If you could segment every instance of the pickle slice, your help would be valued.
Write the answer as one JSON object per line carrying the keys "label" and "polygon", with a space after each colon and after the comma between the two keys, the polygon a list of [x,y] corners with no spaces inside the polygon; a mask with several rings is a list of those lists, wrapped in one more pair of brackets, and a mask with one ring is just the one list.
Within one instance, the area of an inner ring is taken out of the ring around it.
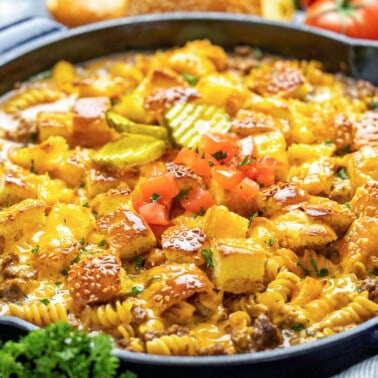
{"label": "pickle slice", "polygon": [[166,146],[164,141],[155,137],[149,135],[145,135],[128,133],[122,133],[119,139],[106,144],[97,151],[92,157],[93,161],[101,165],[119,168],[126,168],[149,163],[161,157],[165,152]]}
{"label": "pickle slice", "polygon": [[125,132],[135,134],[140,134],[153,136],[160,139],[164,140],[168,140],[168,133],[166,128],[161,126],[149,125],[136,123],[132,121],[113,111],[109,110],[106,114],[106,118],[109,126],[113,128],[119,132]]}
{"label": "pickle slice", "polygon": [[197,146],[200,140],[202,135],[210,132],[223,133],[227,133],[231,127],[230,116],[220,107],[209,105],[186,103],[188,104],[176,104],[168,110],[164,117],[164,123],[170,131],[171,137],[177,145],[192,148]]}

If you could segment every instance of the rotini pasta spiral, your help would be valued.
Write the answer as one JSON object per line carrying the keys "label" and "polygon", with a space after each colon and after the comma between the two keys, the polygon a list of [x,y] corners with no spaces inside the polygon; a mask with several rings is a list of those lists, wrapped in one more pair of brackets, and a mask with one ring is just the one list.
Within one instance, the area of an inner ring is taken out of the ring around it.
{"label": "rotini pasta spiral", "polygon": [[315,326],[315,328],[320,329],[329,327],[332,328],[340,326],[354,325],[359,324],[368,319],[378,314],[378,304],[368,299],[368,294],[366,291],[355,297],[352,302],[347,305],[347,306],[340,309],[327,315],[324,319]]}
{"label": "rotini pasta spiral", "polygon": [[146,348],[147,352],[151,354],[166,355],[174,355],[179,356],[181,355],[192,356],[196,354],[196,349],[198,346],[198,342],[195,338],[188,335],[179,336],[175,335],[166,335],[152,340],[151,340],[146,343]]}
{"label": "rotini pasta spiral", "polygon": [[8,113],[14,113],[20,110],[22,110],[34,105],[51,102],[58,100],[61,96],[61,92],[52,89],[46,88],[31,88],[9,99],[4,107],[4,111]]}
{"label": "rotini pasta spiral", "polygon": [[130,323],[132,318],[131,311],[133,304],[126,300],[122,302],[118,300],[113,304],[109,303],[91,308],[88,307],[83,313],[82,319],[83,323],[90,327],[100,327],[109,329],[114,328],[121,324],[126,325]]}
{"label": "rotini pasta spiral", "polygon": [[54,304],[50,303],[46,304],[39,301],[38,302],[34,302],[20,306],[12,303],[9,306],[8,315],[15,316],[32,323],[38,326],[45,326],[50,323],[55,322],[59,320],[67,322],[68,321],[67,310],[63,304],[59,303]]}
{"label": "rotini pasta spiral", "polygon": [[74,91],[74,88],[72,84],[75,78],[75,71],[74,66],[70,63],[66,61],[61,60],[55,64],[51,71],[52,79],[56,84],[59,89],[70,93]]}

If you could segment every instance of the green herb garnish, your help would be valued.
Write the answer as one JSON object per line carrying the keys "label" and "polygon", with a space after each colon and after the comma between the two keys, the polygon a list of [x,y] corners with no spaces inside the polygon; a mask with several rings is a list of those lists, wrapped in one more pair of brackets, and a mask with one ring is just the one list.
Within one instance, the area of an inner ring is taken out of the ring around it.
{"label": "green herb garnish", "polygon": [[153,203],[157,202],[160,198],[161,200],[161,195],[155,192],[151,195],[150,201]]}
{"label": "green herb garnish", "polygon": [[215,159],[219,161],[224,159],[227,158],[227,153],[220,150],[221,151],[218,151],[212,154],[212,155]]}
{"label": "green herb garnish", "polygon": [[187,84],[194,85],[197,83],[198,79],[198,77],[194,76],[184,72],[183,74],[182,72],[182,77],[189,83]]}
{"label": "green herb garnish", "polygon": [[[73,328],[68,324],[59,321],[55,323],[50,323],[47,327],[34,330],[22,337],[17,341],[8,341],[0,346],[0,377],[6,378],[15,377],[21,378],[34,377],[77,377],[110,378],[116,377],[118,368],[120,364],[119,358],[112,353],[113,344],[110,336],[103,334],[90,334]],[[135,374],[129,371],[117,376],[120,378],[136,378]]]}
{"label": "green herb garnish", "polygon": [[206,266],[209,268],[213,268],[214,267],[212,258],[213,254],[212,249],[211,251],[211,247],[210,249],[201,249],[201,253],[204,258],[206,262]]}
{"label": "green herb garnish", "polygon": [[189,190],[185,189],[182,189],[177,196],[178,199],[180,200],[187,199],[189,194]]}
{"label": "green herb garnish", "polygon": [[337,171],[336,176],[339,178],[344,180],[349,178],[348,174],[345,168],[341,168]]}
{"label": "green herb garnish", "polygon": [[40,249],[40,247],[38,243],[34,248],[32,248],[31,252],[34,254],[38,253]]}
{"label": "green herb garnish", "polygon": [[133,297],[137,296],[138,294],[144,291],[144,287],[141,285],[137,285],[133,286],[131,290],[130,295]]}
{"label": "green herb garnish", "polygon": [[143,266],[143,259],[139,256],[138,255],[135,259],[135,268],[136,270],[140,270]]}

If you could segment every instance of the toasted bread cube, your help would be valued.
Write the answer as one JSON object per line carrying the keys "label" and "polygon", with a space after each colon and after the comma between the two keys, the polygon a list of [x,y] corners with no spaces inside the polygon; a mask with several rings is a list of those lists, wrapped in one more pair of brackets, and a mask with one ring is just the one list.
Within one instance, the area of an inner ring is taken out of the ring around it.
{"label": "toasted bread cube", "polygon": [[0,206],[8,206],[26,198],[36,198],[37,194],[37,190],[36,186],[30,178],[28,172],[19,167],[10,165],[6,166],[4,165],[0,165]]}
{"label": "toasted bread cube", "polygon": [[362,186],[368,181],[372,180],[374,181],[378,181],[378,166],[377,162],[378,158],[378,153],[377,149],[372,146],[364,146],[358,151],[352,154],[351,158],[349,160],[347,170],[349,176],[351,180],[352,188],[352,194],[354,194],[358,187]]}
{"label": "toasted bread cube", "polygon": [[125,273],[121,266],[121,262],[115,255],[103,253],[89,256],[75,264],[68,270],[68,284],[75,306],[82,306],[91,303],[107,302],[122,293],[122,282],[125,277]]}
{"label": "toasted bread cube", "polygon": [[[378,224],[376,218],[364,216],[359,218],[353,222],[347,233],[338,245],[338,251],[341,257],[341,265],[345,271],[366,274],[370,269],[374,272],[377,268],[377,262],[378,252],[377,248],[378,240]],[[361,273],[359,268],[356,267],[361,264],[366,267]]]}
{"label": "toasted bread cube", "polygon": [[146,288],[142,293],[138,295],[138,298],[146,301],[157,315],[165,311],[166,309],[198,292],[209,292],[213,289],[213,285],[204,272],[193,264],[187,263],[180,264],[168,263],[151,268],[148,272],[146,283]]}
{"label": "toasted bread cube", "polygon": [[272,185],[269,187],[258,192],[256,198],[256,202],[259,210],[263,215],[268,217],[272,216],[275,212],[283,211],[291,206],[300,204],[308,201],[311,197],[304,190],[295,184],[291,183],[285,183],[279,182],[279,183]]}
{"label": "toasted bread cube", "polygon": [[306,213],[298,209],[289,212],[272,217],[272,221],[283,234],[283,238],[282,245],[283,247],[295,250],[302,248],[316,248],[323,247],[330,242],[335,241],[338,237],[331,227],[324,223],[324,222],[312,220]]}
{"label": "toasted bread cube", "polygon": [[85,177],[85,185],[87,193],[89,197],[94,197],[100,193],[104,193],[108,191],[113,188],[117,187],[121,182],[120,178],[113,175],[105,170],[100,170],[93,168],[86,170]]}
{"label": "toasted bread cube", "polygon": [[37,145],[30,146],[14,149],[9,152],[9,159],[13,162],[29,170],[34,173],[40,173],[51,172],[56,170],[59,162],[64,159],[68,151],[68,145],[65,139],[59,136],[54,136]]}
{"label": "toasted bread cube", "polygon": [[46,175],[36,175],[33,177],[34,181],[38,187],[38,198],[46,202],[50,206],[51,206],[58,201],[60,202],[69,203],[75,202],[76,197],[73,190],[67,187],[66,183],[62,180],[58,179],[51,179],[49,175],[45,174]]}
{"label": "toasted bread cube", "polygon": [[113,136],[112,131],[107,124],[105,114],[110,107],[109,97],[89,97],[87,98],[81,98],[77,99],[74,105],[74,115],[72,137],[73,142],[82,146],[89,147],[98,147],[112,140]]}
{"label": "toasted bread cube", "polygon": [[230,75],[218,73],[212,73],[201,79],[197,84],[196,88],[200,93],[204,103],[221,107],[226,107],[229,102],[233,101],[237,103],[241,106],[249,99],[249,91],[245,88],[234,78]]}
{"label": "toasted bread cube", "polygon": [[39,140],[43,141],[47,139],[52,136],[60,136],[68,140],[70,137],[72,131],[72,127],[73,117],[71,113],[63,112],[39,112],[37,116],[37,125]]}
{"label": "toasted bread cube", "polygon": [[279,180],[284,181],[287,179],[288,167],[288,155],[286,149],[286,143],[284,135],[280,130],[275,130],[266,132],[254,135],[253,139],[257,149],[257,155],[261,157],[267,156],[271,157],[275,159],[281,163],[276,170],[276,176]]}
{"label": "toasted bread cube", "polygon": [[74,240],[78,241],[89,234],[93,229],[95,225],[95,219],[91,212],[91,209],[80,205],[72,204],[57,203],[52,208],[47,218],[46,225],[46,229],[47,233],[55,233],[57,237],[62,233],[65,232],[71,235]]}
{"label": "toasted bread cube", "polygon": [[365,216],[374,217],[378,218],[378,181],[369,181],[357,189],[355,194],[350,203],[352,210],[356,214],[360,217]]}
{"label": "toasted bread cube", "polygon": [[190,228],[183,225],[174,225],[165,230],[161,236],[161,245],[168,260],[168,261],[181,263],[190,262],[200,265],[204,263],[205,261],[200,251],[205,248],[206,236],[203,230],[199,227]]}
{"label": "toasted bread cube", "polygon": [[335,162],[334,158],[326,156],[316,160],[305,162],[298,166],[294,166],[290,169],[289,176],[289,180],[302,188],[312,195],[316,195],[320,193],[329,193],[333,182],[335,169]]}
{"label": "toasted bread cube", "polygon": [[30,199],[26,199],[14,205],[4,209],[0,213],[0,235],[10,239],[14,237],[20,237],[30,230],[41,226],[45,221],[45,212],[47,205],[44,201]]}
{"label": "toasted bread cube", "polygon": [[306,214],[312,219],[316,220],[320,220],[331,226],[334,231],[339,235],[341,235],[345,233],[354,220],[355,216],[351,210],[346,206],[338,203],[327,198],[323,197],[312,196],[309,202],[303,204],[302,207]]}
{"label": "toasted bread cube", "polygon": [[205,232],[208,237],[215,238],[244,238],[247,232],[249,223],[248,219],[241,216],[228,210],[225,206],[214,206],[208,209],[204,217],[204,221],[203,226]]}
{"label": "toasted bread cube", "polygon": [[154,234],[148,225],[141,216],[134,211],[127,207],[122,207],[106,215],[105,215],[98,219],[98,224],[101,230],[107,234],[105,238],[111,250],[118,254],[122,258],[132,258],[147,252],[156,245],[156,239]]}
{"label": "toasted bread cube", "polygon": [[217,289],[237,294],[249,292],[254,293],[262,286],[265,270],[265,264],[267,257],[267,252],[261,245],[257,244],[251,239],[237,238],[229,238],[215,240],[211,242],[213,269],[213,278]]}
{"label": "toasted bread cube", "polygon": [[131,191],[129,187],[126,183],[122,183],[122,184],[115,188],[111,189],[104,193],[99,194],[92,200],[90,204],[92,209],[100,216],[108,214],[118,209],[119,207],[127,205],[128,207],[131,203],[130,195]]}

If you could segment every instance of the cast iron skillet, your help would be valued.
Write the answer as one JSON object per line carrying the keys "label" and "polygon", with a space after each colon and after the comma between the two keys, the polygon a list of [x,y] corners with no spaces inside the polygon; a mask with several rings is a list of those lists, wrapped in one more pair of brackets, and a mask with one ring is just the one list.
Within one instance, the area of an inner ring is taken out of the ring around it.
{"label": "cast iron skillet", "polygon": [[[176,14],[149,15],[104,22],[69,30],[51,20],[43,19],[25,19],[14,25],[0,29],[0,95],[11,89],[14,84],[51,67],[57,60],[64,59],[75,63],[109,54],[132,49],[153,49],[181,45],[190,39],[206,38],[227,48],[242,44],[256,46],[268,51],[301,59],[315,58],[323,62],[328,71],[343,71],[355,77],[369,80],[378,86],[378,43],[364,40],[352,40],[342,36],[308,27],[267,21],[253,16],[235,15],[220,13],[174,13]],[[232,356],[182,357],[166,357],[131,353],[115,349],[114,353],[121,358],[122,369],[130,369],[139,374],[139,378],[150,377],[210,378],[233,377],[325,377],[334,374],[367,357],[378,353],[378,316],[346,332],[307,344],[269,351]],[[14,339],[36,327],[17,318],[0,316],[0,340]]]}

